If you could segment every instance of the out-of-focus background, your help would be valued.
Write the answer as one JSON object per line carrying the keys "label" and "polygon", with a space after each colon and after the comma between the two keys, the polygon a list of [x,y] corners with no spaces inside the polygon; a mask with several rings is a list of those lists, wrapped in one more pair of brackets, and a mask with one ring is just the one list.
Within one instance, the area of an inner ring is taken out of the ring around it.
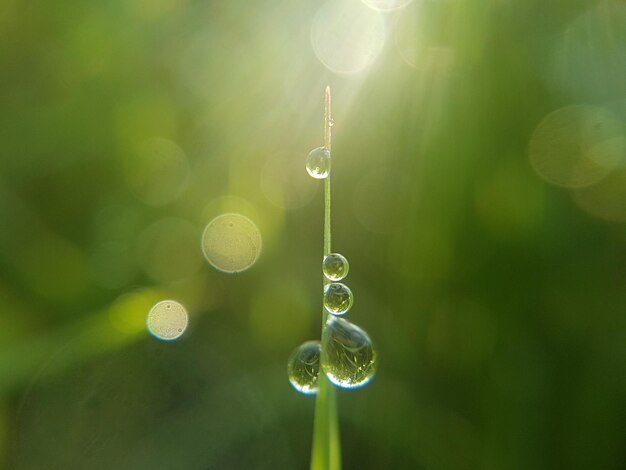
{"label": "out-of-focus background", "polygon": [[[0,469],[303,469],[309,462],[314,399],[295,392],[286,379],[286,360],[298,343],[320,337],[323,186],[303,169],[307,153],[323,143],[323,89],[329,83],[333,94],[333,249],[348,257],[355,303],[347,318],[369,331],[379,351],[378,376],[364,389],[338,392],[345,469],[624,469],[626,454],[626,5],[623,1],[465,0],[196,1],[192,0],[33,1],[3,0],[0,5]],[[233,275],[215,269],[204,257],[200,242],[207,222],[224,213],[244,214],[260,231],[263,252],[249,269]],[[147,313],[160,300],[176,300],[187,309],[190,324],[177,340],[163,342],[146,330]]]}

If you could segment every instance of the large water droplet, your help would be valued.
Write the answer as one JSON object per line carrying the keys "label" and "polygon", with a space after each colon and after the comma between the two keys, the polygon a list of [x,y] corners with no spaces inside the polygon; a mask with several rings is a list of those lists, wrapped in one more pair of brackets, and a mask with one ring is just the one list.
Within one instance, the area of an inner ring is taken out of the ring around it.
{"label": "large water droplet", "polygon": [[331,163],[331,155],[329,150],[325,147],[318,147],[310,152],[306,160],[306,169],[310,176],[317,179],[323,179],[328,177],[330,173]]}
{"label": "large water droplet", "polygon": [[350,309],[353,303],[353,295],[350,289],[345,284],[339,283],[329,283],[324,288],[323,303],[325,308],[334,315],[343,315]]}
{"label": "large water droplet", "polygon": [[342,388],[357,388],[365,385],[371,381],[376,371],[377,362],[377,354],[367,333],[359,327],[341,318],[330,317],[326,325],[323,337],[322,367],[323,371],[332,383]]}
{"label": "large water droplet", "polygon": [[291,384],[296,390],[304,394],[313,394],[317,393],[321,349],[319,341],[307,341],[294,350],[288,361],[288,377]]}
{"label": "large water droplet", "polygon": [[339,281],[343,279],[347,276],[349,269],[349,264],[347,260],[343,255],[336,253],[332,253],[324,257],[323,264],[323,272],[326,278],[332,281]]}

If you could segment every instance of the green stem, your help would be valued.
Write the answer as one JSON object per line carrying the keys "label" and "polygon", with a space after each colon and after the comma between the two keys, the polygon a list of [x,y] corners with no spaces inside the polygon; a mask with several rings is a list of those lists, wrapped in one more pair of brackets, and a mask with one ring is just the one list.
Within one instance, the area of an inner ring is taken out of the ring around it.
{"label": "green stem", "polygon": [[[337,410],[336,390],[327,378],[325,374],[320,371],[318,382],[314,423],[311,463],[311,470],[341,470],[341,454]],[[325,179],[324,186],[324,241],[323,246],[324,256],[331,254],[331,204],[330,200],[331,190],[330,175]],[[331,148],[331,104],[330,87],[327,86],[325,92],[325,128],[324,145],[330,152]],[[322,344],[324,344],[325,327],[328,317],[328,313],[323,307],[322,312]],[[323,276],[323,286],[329,281]],[[322,358],[325,351],[322,350]]]}

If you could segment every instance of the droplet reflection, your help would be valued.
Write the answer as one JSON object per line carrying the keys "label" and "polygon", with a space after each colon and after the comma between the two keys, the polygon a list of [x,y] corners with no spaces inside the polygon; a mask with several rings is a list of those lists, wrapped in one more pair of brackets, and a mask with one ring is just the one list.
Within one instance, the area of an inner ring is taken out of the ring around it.
{"label": "droplet reflection", "polygon": [[306,169],[310,176],[317,179],[324,179],[329,176],[331,167],[331,155],[329,150],[324,147],[318,147],[310,152],[306,160]]}
{"label": "droplet reflection", "polygon": [[345,278],[349,271],[349,264],[347,259],[343,255],[336,253],[332,253],[324,257],[323,264],[323,270],[324,276],[328,279],[332,281],[339,281]]}
{"label": "droplet reflection", "polygon": [[304,394],[313,394],[317,393],[321,349],[319,341],[307,341],[294,350],[288,361],[288,377],[291,384],[296,390]]}
{"label": "droplet reflection", "polygon": [[330,317],[323,334],[322,365],[323,371],[332,383],[342,388],[357,388],[365,385],[371,381],[375,374],[377,365],[377,355],[369,335],[361,328],[341,318]]}
{"label": "droplet reflection", "polygon": [[325,308],[334,315],[343,315],[350,309],[353,303],[353,295],[350,289],[345,284],[339,283],[331,283],[324,286],[324,290],[323,303]]}

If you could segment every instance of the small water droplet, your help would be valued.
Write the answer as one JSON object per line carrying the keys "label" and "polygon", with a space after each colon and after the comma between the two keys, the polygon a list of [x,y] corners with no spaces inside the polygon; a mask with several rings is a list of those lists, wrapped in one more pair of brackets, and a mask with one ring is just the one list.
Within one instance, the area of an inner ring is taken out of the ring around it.
{"label": "small water droplet", "polygon": [[317,393],[321,348],[319,341],[307,341],[294,350],[288,361],[288,377],[291,384],[297,391],[308,395]]}
{"label": "small water droplet", "polygon": [[339,281],[343,279],[347,276],[349,269],[349,264],[347,260],[343,255],[336,253],[332,253],[324,257],[323,264],[323,272],[326,278],[332,281]]}
{"label": "small water droplet", "polygon": [[323,304],[328,311],[334,315],[343,315],[350,309],[353,303],[353,295],[350,289],[345,284],[339,283],[330,283],[324,286]]}
{"label": "small water droplet", "polygon": [[310,176],[317,179],[324,179],[328,177],[330,173],[331,163],[331,155],[329,150],[325,147],[318,147],[310,152],[306,160],[306,169]]}
{"label": "small water droplet", "polygon": [[330,118],[329,122],[329,126],[333,127],[335,122],[333,118]]}
{"label": "small water droplet", "polygon": [[342,318],[330,317],[326,325],[323,336],[322,369],[332,383],[342,388],[356,388],[364,386],[371,381],[375,374],[377,365],[377,353],[368,334],[361,328]]}

